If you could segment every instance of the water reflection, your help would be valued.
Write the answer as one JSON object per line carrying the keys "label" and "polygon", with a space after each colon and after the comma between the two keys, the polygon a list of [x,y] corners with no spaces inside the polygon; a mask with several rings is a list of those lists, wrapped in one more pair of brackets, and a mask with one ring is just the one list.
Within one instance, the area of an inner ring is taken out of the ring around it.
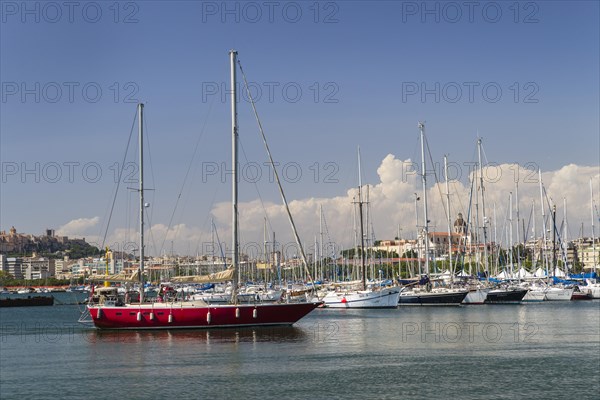
{"label": "water reflection", "polygon": [[[520,398],[537,399],[573,397],[572,387],[576,388],[576,398],[598,398],[598,355],[600,351],[600,301],[560,302],[521,306],[479,306],[448,308],[405,308],[394,310],[316,310],[293,327],[275,327],[232,329],[141,331],[100,331],[75,324],[78,314],[77,305],[24,310],[7,309],[0,312],[0,373],[2,398],[46,398],[79,399],[92,392],[103,398],[116,394],[131,398],[224,398],[297,399],[314,397],[331,399],[368,397],[385,399],[456,398]],[[80,376],[88,376],[85,386],[68,383]],[[482,379],[468,379],[469,374],[486,377]]]}
{"label": "water reflection", "polygon": [[90,344],[109,343],[138,343],[145,342],[178,343],[214,344],[227,343],[249,343],[272,342],[280,343],[293,342],[303,342],[310,338],[311,334],[300,328],[284,326],[286,327],[260,327],[231,329],[191,330],[151,330],[147,331],[109,330],[90,330],[85,332],[86,339]]}

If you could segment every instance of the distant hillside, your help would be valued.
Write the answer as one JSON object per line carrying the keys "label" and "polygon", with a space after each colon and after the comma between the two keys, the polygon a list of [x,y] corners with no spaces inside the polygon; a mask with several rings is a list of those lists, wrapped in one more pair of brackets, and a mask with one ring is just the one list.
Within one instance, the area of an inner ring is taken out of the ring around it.
{"label": "distant hillside", "polygon": [[70,239],[65,236],[59,236],[55,235],[55,231],[51,229],[46,230],[46,234],[38,236],[27,234],[18,233],[13,226],[7,234],[5,231],[0,231],[0,253],[12,256],[21,256],[30,255],[34,253],[50,257],[57,258],[68,255],[71,259],[75,259],[89,256],[93,256],[104,253],[100,249],[87,243],[84,239]]}

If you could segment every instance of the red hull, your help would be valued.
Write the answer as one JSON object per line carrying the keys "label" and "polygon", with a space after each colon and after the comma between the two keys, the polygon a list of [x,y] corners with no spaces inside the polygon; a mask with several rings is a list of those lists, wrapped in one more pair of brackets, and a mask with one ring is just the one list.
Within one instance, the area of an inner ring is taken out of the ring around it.
{"label": "red hull", "polygon": [[592,300],[593,298],[590,294],[586,293],[578,292],[574,292],[572,295],[571,300]]}
{"label": "red hull", "polygon": [[95,326],[101,329],[154,329],[215,328],[272,325],[292,325],[317,307],[321,303],[262,304],[252,305],[194,305],[193,303],[169,304],[154,303],[154,304],[117,306],[87,306]]}

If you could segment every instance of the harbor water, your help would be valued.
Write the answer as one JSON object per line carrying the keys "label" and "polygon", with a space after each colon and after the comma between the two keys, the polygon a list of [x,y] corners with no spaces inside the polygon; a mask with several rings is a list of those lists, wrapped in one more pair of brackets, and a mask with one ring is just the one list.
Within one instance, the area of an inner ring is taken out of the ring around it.
{"label": "harbor water", "polygon": [[[368,398],[373,399],[479,399],[483,398],[506,399],[590,399],[600,397],[600,301],[580,302],[573,301],[518,305],[486,305],[451,307],[408,307],[384,310],[347,310],[317,309],[292,327],[165,331],[100,331],[77,324],[82,305],[57,305],[50,307],[0,308],[0,399],[52,398],[77,399],[92,396],[97,399],[201,398],[322,399]],[[61,293],[57,303],[68,303],[68,293]]]}

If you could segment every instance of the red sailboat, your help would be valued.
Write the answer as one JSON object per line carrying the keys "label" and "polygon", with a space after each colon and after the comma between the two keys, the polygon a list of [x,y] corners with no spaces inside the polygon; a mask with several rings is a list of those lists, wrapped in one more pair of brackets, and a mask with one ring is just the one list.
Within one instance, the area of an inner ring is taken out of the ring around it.
{"label": "red sailboat", "polygon": [[[232,147],[233,173],[232,177],[233,241],[233,267],[221,273],[220,279],[227,278],[233,281],[233,292],[230,304],[210,305],[201,300],[154,302],[144,301],[143,275],[144,267],[144,208],[143,163],[143,104],[138,104],[140,177],[139,182],[140,206],[140,258],[139,269],[134,276],[140,282],[139,296],[126,296],[135,300],[127,302],[119,296],[116,287],[105,287],[97,289],[92,295],[80,322],[92,322],[95,327],[101,329],[164,329],[187,328],[212,328],[287,325],[292,325],[323,303],[308,302],[304,303],[270,303],[238,304],[237,296],[238,240],[238,219],[237,206],[238,200],[237,157],[238,137],[236,99],[236,65],[237,51],[230,50],[232,99]],[[194,281],[194,277],[184,277],[184,281]],[[120,276],[121,281],[133,280]],[[199,276],[198,280],[208,279]]]}

